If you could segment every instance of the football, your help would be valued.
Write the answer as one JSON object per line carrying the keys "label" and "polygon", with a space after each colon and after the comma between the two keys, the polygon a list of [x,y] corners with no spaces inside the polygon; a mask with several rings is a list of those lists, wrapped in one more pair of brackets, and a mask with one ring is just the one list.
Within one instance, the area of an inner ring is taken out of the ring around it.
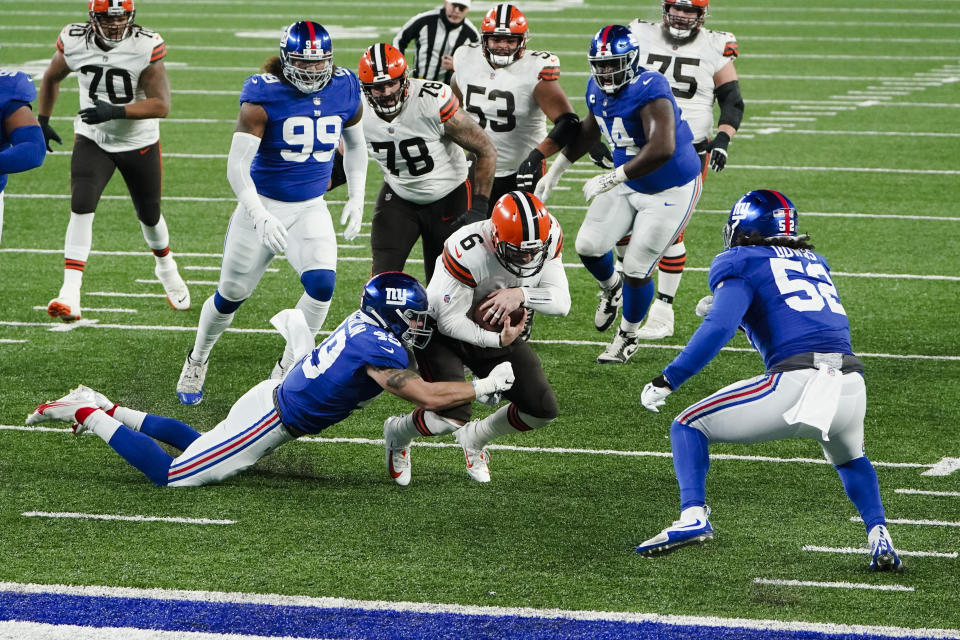
{"label": "football", "polygon": [[[487,310],[480,311],[483,300],[472,308],[470,314],[471,319],[482,328],[489,331],[493,331],[499,333],[502,329],[502,319],[494,323],[492,317],[485,321],[483,317]],[[517,326],[523,319],[525,309],[521,307],[509,314],[512,326]]]}

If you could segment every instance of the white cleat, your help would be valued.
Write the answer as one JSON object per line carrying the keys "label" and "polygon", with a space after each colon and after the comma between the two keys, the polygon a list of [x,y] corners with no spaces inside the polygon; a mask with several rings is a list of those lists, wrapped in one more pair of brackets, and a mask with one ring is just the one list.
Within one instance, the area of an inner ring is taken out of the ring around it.
{"label": "white cleat", "polygon": [[466,424],[454,433],[454,437],[463,448],[466,464],[466,469],[469,475],[474,481],[482,483],[489,483],[491,480],[491,474],[489,468],[489,460],[490,458],[488,450],[484,448],[478,450],[470,447],[469,443],[465,443],[465,430]]}
{"label": "white cleat", "polygon": [[632,357],[638,348],[636,333],[628,333],[619,328],[612,342],[596,359],[597,364],[624,364]]}
{"label": "white cleat", "polygon": [[60,290],[59,295],[48,303],[47,312],[50,317],[59,318],[64,322],[71,323],[81,318],[80,295],[79,289],[70,290],[64,287]]}
{"label": "white cleat", "polygon": [[[92,390],[82,385],[72,390],[65,396],[57,400],[44,403],[38,406],[36,410],[27,417],[26,424],[31,425],[48,421],[60,421],[74,423],[76,410],[83,408],[99,408],[97,404]],[[78,435],[87,429],[81,427],[74,430]]]}
{"label": "white cleat", "polygon": [[636,334],[637,338],[644,340],[656,340],[672,336],[674,331],[674,314],[673,305],[658,299],[653,302],[647,315],[646,321],[643,326],[639,328]]}
{"label": "white cleat", "polygon": [[603,289],[597,294],[600,298],[595,314],[595,328],[602,332],[607,330],[617,318],[619,310],[622,305],[622,287],[623,281],[622,276],[619,276],[617,281],[613,286],[608,289]]}
{"label": "white cleat", "polygon": [[410,445],[409,441],[405,443],[398,436],[399,429],[402,416],[394,416],[386,419],[383,428],[385,452],[385,460],[388,473],[395,483],[401,486],[406,486],[410,484],[412,467],[409,449]]}
{"label": "white cleat", "polygon": [[155,274],[165,290],[169,304],[176,310],[189,310],[191,303],[190,294],[186,284],[179,274],[176,262],[172,259],[162,264],[158,262],[155,267]]}
{"label": "white cleat", "polygon": [[645,556],[650,557],[668,554],[681,547],[693,544],[702,544],[714,538],[714,531],[708,519],[710,512],[709,507],[695,507],[685,510],[686,517],[682,514],[681,518],[652,538],[643,542],[636,548],[636,552]]}
{"label": "white cleat", "polygon": [[869,567],[870,571],[889,571],[900,573],[904,571],[904,566],[894,547],[889,533],[884,525],[875,525],[868,534],[868,539],[871,549],[871,561]]}
{"label": "white cleat", "polygon": [[177,397],[182,404],[189,405],[195,405],[200,403],[203,398],[204,384],[209,360],[202,362],[193,361],[189,352],[183,366],[176,390]]}
{"label": "white cleat", "polygon": [[282,366],[282,359],[278,359],[275,364],[272,370],[270,375],[270,379],[275,380],[281,380],[285,377],[288,372],[288,369]]}

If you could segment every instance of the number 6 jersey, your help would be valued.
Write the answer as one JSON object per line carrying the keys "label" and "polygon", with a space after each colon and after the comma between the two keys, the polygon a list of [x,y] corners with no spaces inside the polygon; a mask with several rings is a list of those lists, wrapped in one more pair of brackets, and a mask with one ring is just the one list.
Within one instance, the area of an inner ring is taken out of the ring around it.
{"label": "number 6 jersey", "polygon": [[382,168],[386,184],[404,200],[420,204],[433,203],[443,198],[467,179],[467,166],[464,152],[455,142],[444,135],[444,123],[456,113],[460,105],[451,88],[446,84],[410,78],[407,89],[408,96],[400,113],[389,122],[380,117],[373,108],[364,109],[363,125],[368,151]]}
{"label": "number 6 jersey", "polygon": [[[95,44],[87,23],[68,24],[61,32],[56,43],[57,50],[63,55],[69,69],[77,74],[79,84],[80,110],[94,106],[94,97],[120,107],[147,98],[139,83],[140,74],[152,63],[163,59],[166,52],[164,40],[159,34],[136,26],[132,34],[111,49],[105,51]],[[85,124],[78,115],[74,121],[74,132],[91,140],[107,152],[121,152],[147,147],[159,139],[159,119],[117,119],[97,124]]]}

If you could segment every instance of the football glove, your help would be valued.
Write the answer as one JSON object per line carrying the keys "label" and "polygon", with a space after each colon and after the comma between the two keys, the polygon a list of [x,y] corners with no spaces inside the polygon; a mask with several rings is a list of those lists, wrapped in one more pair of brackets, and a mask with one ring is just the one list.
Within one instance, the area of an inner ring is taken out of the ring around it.
{"label": "football glove", "polygon": [[718,173],[724,169],[728,156],[727,148],[731,140],[727,133],[719,131],[706,149],[709,154],[709,163],[711,168]]}
{"label": "football glove", "polygon": [[459,229],[462,226],[487,219],[489,216],[488,212],[489,208],[489,197],[473,194],[471,208],[454,220],[452,224],[453,230]]}
{"label": "football glove", "polygon": [[487,377],[473,381],[476,397],[491,396],[498,393],[509,390],[513,386],[515,378],[511,362],[507,361],[499,364],[493,368]]}
{"label": "football glove", "polygon": [[287,230],[277,217],[264,209],[254,216],[254,226],[260,242],[275,254],[283,253],[287,245]]}
{"label": "football glove", "polygon": [[587,181],[583,187],[583,194],[587,202],[590,202],[594,197],[611,189],[617,185],[626,181],[626,176],[622,166],[616,170],[595,176]]}
{"label": "football glove", "polygon": [[350,198],[344,205],[340,220],[340,225],[346,225],[343,234],[344,240],[349,241],[354,240],[360,232],[363,212],[363,202],[362,198]]}
{"label": "football glove", "polygon": [[517,189],[524,191],[532,192],[535,186],[543,176],[544,170],[544,156],[538,149],[534,148],[520,165],[516,175],[516,183]]}
{"label": "football glove", "polygon": [[695,310],[695,314],[699,317],[705,317],[709,312],[712,306],[714,298],[712,295],[707,295],[700,299],[697,304]]}
{"label": "football glove", "polygon": [[647,409],[653,412],[659,413],[658,407],[665,405],[665,398],[673,392],[664,376],[661,375],[645,385],[641,394],[641,403]]}
{"label": "football glove", "polygon": [[85,124],[97,124],[116,119],[122,119],[126,118],[125,107],[120,106],[116,106],[108,102],[96,98],[94,106],[79,111],[80,117]]}
{"label": "football glove", "polygon": [[46,145],[47,152],[53,152],[51,145],[51,140],[56,142],[62,146],[62,140],[55,130],[49,125],[50,116],[40,116],[36,117],[41,127]]}
{"label": "football glove", "polygon": [[614,165],[611,152],[602,139],[598,139],[593,145],[588,152],[589,156],[596,166],[605,169],[613,169]]}

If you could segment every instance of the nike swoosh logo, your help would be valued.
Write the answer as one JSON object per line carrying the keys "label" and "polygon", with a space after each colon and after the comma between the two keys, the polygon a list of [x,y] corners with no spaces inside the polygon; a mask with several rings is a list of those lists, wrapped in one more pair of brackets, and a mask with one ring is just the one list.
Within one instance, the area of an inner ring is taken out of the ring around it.
{"label": "nike swoosh logo", "polygon": [[694,522],[683,526],[676,527],[676,530],[684,530],[700,528],[704,526],[703,521],[698,520]]}
{"label": "nike swoosh logo", "polygon": [[643,82],[642,85],[646,86],[648,84],[652,81],[652,78],[649,78]]}
{"label": "nike swoosh logo", "polygon": [[665,206],[669,207],[670,206],[675,206],[676,203],[669,202],[665,202],[664,205]]}
{"label": "nike swoosh logo", "polygon": [[144,155],[150,151],[150,147],[149,147],[139,150],[140,155]]}
{"label": "nike swoosh logo", "polygon": [[442,222],[446,223],[451,221],[455,218],[452,216],[442,216],[441,219]]}
{"label": "nike swoosh logo", "polygon": [[381,346],[379,347],[388,353],[394,353],[395,350],[392,348],[388,349],[385,347]]}
{"label": "nike swoosh logo", "polygon": [[459,248],[460,247],[455,247],[455,253],[458,258],[462,258],[462,254]]}

